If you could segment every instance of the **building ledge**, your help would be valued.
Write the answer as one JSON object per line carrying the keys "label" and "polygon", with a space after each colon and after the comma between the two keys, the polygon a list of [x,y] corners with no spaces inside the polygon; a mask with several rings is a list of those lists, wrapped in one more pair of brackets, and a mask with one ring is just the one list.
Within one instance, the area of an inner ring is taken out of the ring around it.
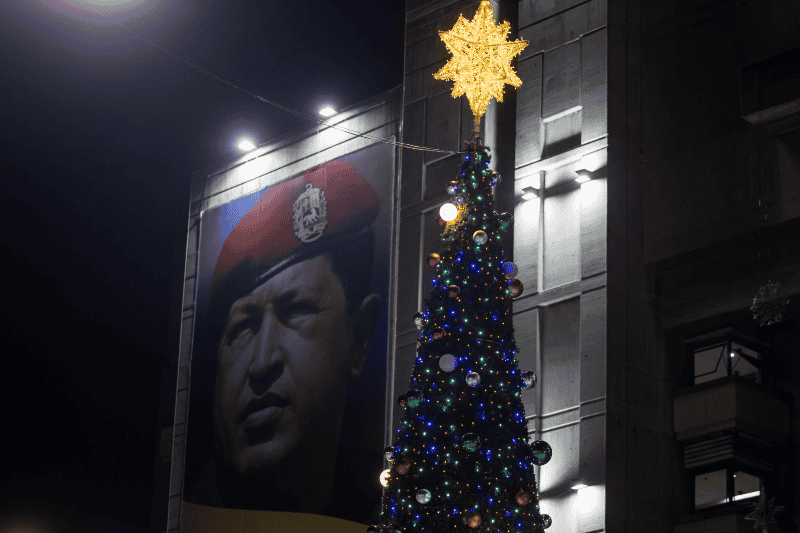
{"label": "building ledge", "polygon": [[742,91],[741,95],[742,117],[752,124],[763,126],[776,133],[781,133],[800,127],[800,47],[743,68],[742,73]]}
{"label": "building ledge", "polygon": [[742,433],[754,436],[766,445],[781,445],[788,442],[790,434],[790,405],[784,400],[766,391],[759,385],[734,375],[676,391],[673,398],[674,429],[677,440],[683,444],[687,444],[715,438],[728,433]]}
{"label": "building ledge", "polygon": [[[744,517],[752,511],[747,502],[736,502],[678,517],[673,520],[673,533],[754,533],[754,522]],[[785,530],[774,524],[769,524],[769,533],[785,533]]]}

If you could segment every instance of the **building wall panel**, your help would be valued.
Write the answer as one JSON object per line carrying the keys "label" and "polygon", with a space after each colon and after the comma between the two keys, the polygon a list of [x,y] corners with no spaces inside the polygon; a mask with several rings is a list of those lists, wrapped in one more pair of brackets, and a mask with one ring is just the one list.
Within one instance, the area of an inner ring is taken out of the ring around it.
{"label": "building wall panel", "polygon": [[406,73],[404,80],[404,89],[405,93],[404,98],[406,105],[419,99],[444,93],[452,90],[452,86],[449,90],[446,84],[433,78],[433,74],[439,70],[445,65],[445,60],[432,65],[414,70]]}
{"label": "building wall panel", "polygon": [[[399,200],[401,208],[418,202],[421,198],[422,176],[422,167],[425,155],[420,151],[414,150],[405,150],[402,156],[402,186]],[[415,145],[425,145],[425,99],[407,104],[404,108],[404,130],[403,134],[404,142]]]}
{"label": "building wall panel", "polygon": [[417,296],[419,289],[420,272],[421,266],[420,247],[421,217],[417,215],[412,215],[401,219],[400,223],[398,245],[397,288],[398,294],[406,295],[406,297],[397,299],[398,334],[413,326],[411,320],[413,316],[419,309],[419,304]]}
{"label": "building wall panel", "polygon": [[580,220],[581,277],[584,278],[596,275],[606,271],[607,245],[607,181],[603,179],[596,179],[582,185],[580,196],[581,205]]}
{"label": "building wall panel", "polygon": [[[540,502],[541,513],[550,515],[552,520],[552,526],[548,528],[547,533],[573,533],[577,531],[579,526],[576,519],[576,515],[577,499],[574,491],[566,490],[557,494],[547,495]],[[550,465],[546,465],[539,470],[543,471]]]}
{"label": "building wall panel", "polygon": [[[539,468],[538,480],[542,498],[546,500],[551,495],[556,495],[568,491],[579,474],[579,427],[577,423],[548,430],[544,430],[540,433],[538,438],[549,443],[553,449],[553,455],[550,461]],[[554,522],[566,516],[574,515],[574,511],[565,510],[559,515],[552,515]],[[548,513],[543,508],[542,512]]]}
{"label": "building wall panel", "polygon": [[551,305],[544,308],[542,324],[542,371],[541,382],[544,396],[541,412],[545,415],[577,406],[579,402],[579,367],[578,363],[580,315],[578,298],[574,298]]}
{"label": "building wall panel", "polygon": [[582,122],[581,139],[584,143],[606,135],[607,131],[607,107],[606,103],[607,83],[606,79],[607,73],[607,29],[603,28],[592,33],[585,35],[580,39],[581,57],[581,92]]}
{"label": "building wall panel", "polygon": [[517,167],[525,165],[540,159],[542,154],[541,137],[542,97],[542,57],[541,53],[518,63],[518,75],[523,80],[523,84],[518,90],[517,99],[516,152],[515,163]]}
{"label": "building wall panel", "polygon": [[527,40],[531,43],[522,53],[520,57],[523,58],[543,52],[549,51],[578,39],[583,35],[605,26],[607,22],[607,0],[592,0],[580,4],[571,9],[558,13],[537,23],[525,26],[521,20],[519,33],[521,38]]}
{"label": "building wall panel", "polygon": [[599,484],[590,486],[577,492],[575,497],[576,521],[577,526],[575,530],[578,533],[602,533],[605,529],[605,518],[606,514],[605,499],[605,484]]}
{"label": "building wall panel", "polygon": [[544,280],[543,290],[547,290],[579,280],[581,272],[580,257],[580,190],[574,190],[569,192],[544,198],[543,246],[544,256],[543,268]]}
{"label": "building wall panel", "polygon": [[580,398],[581,404],[605,397],[606,369],[606,289],[603,288],[580,295]]}
{"label": "building wall panel", "polygon": [[[539,335],[540,313],[538,307],[525,312],[514,315],[515,340],[518,348],[516,356],[519,368],[523,371],[528,370],[533,371],[539,379],[540,356],[539,345]],[[525,408],[525,415],[529,418],[536,415],[540,412],[539,391],[541,387],[541,379],[532,389],[522,391],[522,401]],[[529,432],[533,429],[529,424]]]}
{"label": "building wall panel", "polygon": [[425,165],[424,180],[424,196],[425,200],[431,200],[441,204],[447,202],[451,198],[447,192],[447,188],[450,182],[456,178],[460,171],[461,155],[454,155],[444,156],[441,153],[439,159],[435,159]]}
{"label": "building wall panel", "polygon": [[581,52],[580,43],[576,41],[553,49],[544,53],[543,60],[543,87],[542,116],[544,120],[576,108],[580,105],[580,62]]}
{"label": "building wall panel", "polygon": [[581,145],[582,108],[578,105],[544,121],[543,122],[544,129],[543,142],[543,156],[546,157],[553,154],[557,154]]}
{"label": "building wall panel", "polygon": [[517,277],[522,282],[525,289],[524,294],[532,294],[538,291],[539,252],[541,203],[539,197],[531,200],[520,202],[516,207],[514,213],[514,259],[519,271]]}
{"label": "building wall panel", "polygon": [[[459,100],[452,97],[450,93],[442,93],[428,98],[425,125],[426,147],[455,151],[459,151],[460,124],[461,114]],[[426,162],[441,158],[442,154],[437,152],[424,151]],[[445,85],[440,80],[436,82]]]}
{"label": "building wall panel", "polygon": [[[581,419],[579,428],[580,432],[579,463],[578,481],[591,487],[603,486],[605,482],[605,415],[600,415]],[[593,514],[596,519],[597,515],[602,516],[603,513],[596,509],[595,513],[587,513],[587,518]]]}
{"label": "building wall panel", "polygon": [[577,6],[586,0],[523,0],[519,2],[519,24],[521,28],[529,25],[554,16]]}

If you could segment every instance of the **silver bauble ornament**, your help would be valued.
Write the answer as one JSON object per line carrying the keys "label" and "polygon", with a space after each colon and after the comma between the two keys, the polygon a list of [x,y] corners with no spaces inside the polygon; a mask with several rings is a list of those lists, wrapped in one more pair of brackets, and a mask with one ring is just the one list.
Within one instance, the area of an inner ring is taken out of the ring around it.
{"label": "silver bauble ornament", "polygon": [[475,452],[479,449],[480,445],[480,438],[477,434],[473,433],[465,434],[461,440],[461,444],[464,449],[469,452]]}
{"label": "silver bauble ornament", "polygon": [[415,408],[419,406],[423,399],[423,395],[421,391],[417,389],[410,389],[405,395],[405,400],[406,406],[411,408]]}
{"label": "silver bauble ornament", "polygon": [[479,230],[473,233],[473,240],[476,244],[481,245],[487,242],[488,238],[488,236],[485,231],[481,230]]}
{"label": "silver bauble ornament", "polygon": [[522,282],[518,279],[513,280],[509,281],[508,290],[511,297],[517,297],[521,295],[523,291],[523,286]]}
{"label": "silver bauble ornament", "polygon": [[537,378],[533,371],[522,371],[522,379],[525,389],[530,389],[535,386],[537,382]]}
{"label": "silver bauble ornament", "polygon": [[439,366],[443,371],[447,372],[451,372],[455,369],[457,365],[457,361],[455,357],[451,354],[445,354],[439,358]]}
{"label": "silver bauble ornament", "polygon": [[533,462],[535,465],[542,466],[549,462],[552,457],[552,448],[547,442],[538,440],[531,443],[531,448],[533,455]]}

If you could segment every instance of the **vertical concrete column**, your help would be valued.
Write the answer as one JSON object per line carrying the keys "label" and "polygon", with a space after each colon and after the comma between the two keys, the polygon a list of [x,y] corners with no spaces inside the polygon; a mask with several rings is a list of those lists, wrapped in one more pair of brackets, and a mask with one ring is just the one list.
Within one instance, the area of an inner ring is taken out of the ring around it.
{"label": "vertical concrete column", "polygon": [[[424,260],[428,254],[439,250],[441,229],[436,222],[438,207],[449,198],[446,187],[459,171],[460,155],[407,149],[401,152],[400,207],[398,238],[397,316],[395,342],[394,390],[399,394],[407,388],[416,352],[417,334],[412,318],[429,290],[432,271]],[[443,66],[450,57],[437,32],[451,29],[461,14],[470,19],[479,5],[479,1],[409,0],[407,4],[405,38],[404,83],[402,109],[402,139],[404,143],[459,152],[472,134],[473,118],[466,98],[451,98],[452,83],[434,79],[433,74]],[[393,415],[393,430],[400,419]]]}
{"label": "vertical concrete column", "polygon": [[[519,0],[518,5],[519,36],[531,42],[519,58],[519,73],[523,83],[516,96],[515,192],[516,196],[515,259],[527,281],[525,294],[515,304],[515,328],[526,317],[537,316],[540,324],[535,366],[541,369],[541,393],[533,420],[538,435],[553,446],[554,460],[540,469],[541,509],[553,517],[552,532],[589,533],[606,529],[607,379],[607,228],[608,197],[607,22],[608,0]],[[592,181],[579,185],[575,180],[578,168],[593,171]],[[527,186],[538,189],[540,198],[524,202],[520,197]],[[578,490],[572,488],[581,483],[588,487]]]}
{"label": "vertical concrete column", "polygon": [[[608,396],[607,453],[607,511],[606,530],[610,533],[641,530],[666,533],[671,530],[671,482],[679,473],[671,471],[675,451],[674,438],[670,430],[660,423],[661,411],[670,390],[665,378],[663,365],[657,364],[658,354],[655,330],[655,317],[646,295],[645,270],[642,253],[643,179],[639,162],[642,148],[641,26],[640,3],[627,0],[609,0],[608,15],[608,309],[607,392]],[[653,484],[653,479],[664,480]]]}

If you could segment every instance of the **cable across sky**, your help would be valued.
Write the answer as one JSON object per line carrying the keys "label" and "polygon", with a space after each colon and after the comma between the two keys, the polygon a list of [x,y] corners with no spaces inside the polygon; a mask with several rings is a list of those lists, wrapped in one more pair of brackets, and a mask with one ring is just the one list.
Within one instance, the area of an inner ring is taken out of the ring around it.
{"label": "cable across sky", "polygon": [[194,69],[232,88],[242,92],[262,102],[309,121],[335,129],[351,135],[381,142],[409,149],[449,154],[461,154],[462,152],[426,147],[400,142],[355,131],[348,128],[319,119],[275,102],[222,78],[207,70],[175,54],[130,29],[122,23],[110,21],[120,27],[138,39],[163,52]]}

